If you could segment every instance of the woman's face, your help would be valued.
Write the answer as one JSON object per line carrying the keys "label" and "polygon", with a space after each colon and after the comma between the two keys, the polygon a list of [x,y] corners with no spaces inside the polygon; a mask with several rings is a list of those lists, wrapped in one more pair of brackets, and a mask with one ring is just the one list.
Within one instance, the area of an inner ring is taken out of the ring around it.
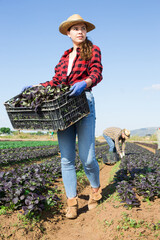
{"label": "woman's face", "polygon": [[78,45],[83,42],[86,38],[87,28],[86,30],[86,25],[84,23],[80,23],[80,24],[73,25],[70,29],[71,30],[67,31],[67,35],[72,39],[73,43],[73,44]]}

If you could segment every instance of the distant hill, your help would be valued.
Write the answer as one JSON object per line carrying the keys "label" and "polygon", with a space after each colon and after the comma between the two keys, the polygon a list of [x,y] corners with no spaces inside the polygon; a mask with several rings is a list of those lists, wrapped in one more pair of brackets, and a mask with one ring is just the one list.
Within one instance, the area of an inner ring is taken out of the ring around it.
{"label": "distant hill", "polygon": [[151,127],[147,128],[143,128],[132,130],[131,131],[131,136],[135,136],[135,135],[139,136],[143,136],[141,137],[148,135],[153,135],[156,131],[158,127]]}

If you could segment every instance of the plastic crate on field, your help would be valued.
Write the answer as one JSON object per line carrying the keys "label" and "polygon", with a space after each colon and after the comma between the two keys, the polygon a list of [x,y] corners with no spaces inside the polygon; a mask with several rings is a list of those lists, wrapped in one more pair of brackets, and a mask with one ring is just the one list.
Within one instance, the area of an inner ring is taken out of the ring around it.
{"label": "plastic crate on field", "polygon": [[78,96],[74,97],[70,97],[69,94],[71,92],[67,92],[62,95],[56,99],[48,101],[44,101],[40,109],[36,112],[32,109],[28,107],[14,107],[8,103],[11,101],[9,100],[4,104],[10,120],[12,125],[14,129],[29,130],[27,129],[38,130],[52,130],[54,131],[63,130],[67,128],[81,119],[89,114],[89,108],[85,93],[85,92]]}

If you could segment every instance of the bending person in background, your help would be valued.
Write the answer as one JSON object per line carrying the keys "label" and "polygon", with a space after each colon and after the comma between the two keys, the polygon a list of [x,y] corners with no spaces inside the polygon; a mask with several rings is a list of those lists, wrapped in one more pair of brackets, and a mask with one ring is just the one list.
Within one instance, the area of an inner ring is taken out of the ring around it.
{"label": "bending person in background", "polygon": [[109,146],[109,152],[106,157],[103,161],[106,164],[110,164],[110,165],[114,164],[118,161],[118,157],[123,158],[124,155],[125,157],[125,142],[130,136],[130,131],[126,129],[123,129],[115,127],[109,127],[111,128],[106,128],[103,132],[103,136],[107,142]]}

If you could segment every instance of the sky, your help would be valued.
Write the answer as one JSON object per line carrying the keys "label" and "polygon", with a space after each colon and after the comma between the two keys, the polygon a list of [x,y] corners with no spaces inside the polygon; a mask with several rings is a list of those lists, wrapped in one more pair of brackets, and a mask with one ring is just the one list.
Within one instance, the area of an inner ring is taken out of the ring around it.
{"label": "sky", "polygon": [[58,62],[64,51],[72,47],[72,43],[68,36],[62,35],[59,31],[59,25],[69,17],[74,14],[78,14],[85,20],[94,24],[96,28],[87,34],[88,38],[96,45],[100,47],[102,55],[103,73],[103,79],[92,91],[95,98],[96,110],[96,136],[102,135],[104,129],[108,127],[114,126],[131,130],[149,127],[160,127],[160,0],[93,0],[69,1],[63,0],[59,1],[49,0],[0,0],[0,80],[1,84],[0,89],[0,127],[8,127],[13,129],[4,106],[4,102],[20,93],[24,86],[38,84],[42,82],[50,81],[54,75],[54,68]]}

